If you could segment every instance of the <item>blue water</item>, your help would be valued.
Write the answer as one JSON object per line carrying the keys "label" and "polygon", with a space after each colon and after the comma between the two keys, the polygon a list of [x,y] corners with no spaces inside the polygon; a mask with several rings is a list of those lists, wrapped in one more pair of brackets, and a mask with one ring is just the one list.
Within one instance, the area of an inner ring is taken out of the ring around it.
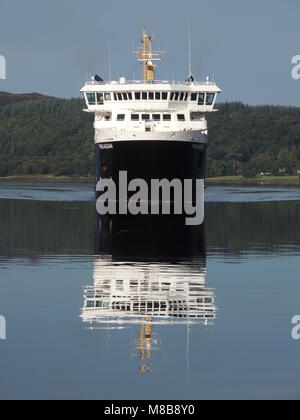
{"label": "blue water", "polygon": [[15,199],[30,200],[53,201],[92,201],[94,198],[94,187],[92,183],[84,183],[70,182],[66,183],[62,182],[57,183],[49,181],[48,182],[30,181],[0,181],[0,199]]}
{"label": "blue water", "polygon": [[[0,199],[18,199],[31,200],[54,201],[90,201],[94,200],[94,187],[93,183],[63,182],[49,182],[10,181],[0,180]],[[300,187],[264,186],[208,186],[206,190],[206,202],[240,202],[263,201],[300,201]]]}
{"label": "blue water", "polygon": [[[155,241],[158,233],[144,229],[142,242],[118,225],[100,232],[99,249],[95,245],[95,225],[93,217],[93,186],[81,184],[23,184],[21,189],[15,184],[0,184],[0,301],[0,315],[5,316],[7,325],[7,341],[0,341],[0,399],[288,399],[300,399],[300,342],[292,339],[291,317],[300,313],[300,252],[300,203],[297,199],[298,190],[294,188],[246,187],[211,187],[207,189],[206,232],[190,232],[188,239],[176,231],[170,234],[169,253],[162,255]],[[190,306],[183,305],[182,314],[192,314],[192,300],[203,295],[210,298],[207,310],[197,309],[197,315],[212,313],[212,318],[202,319],[153,315],[150,308],[128,319],[128,312],[118,310],[127,280],[133,289],[136,281],[141,285],[141,290],[132,293],[132,302],[158,300],[157,283],[162,282],[165,289],[159,292],[162,300],[182,302],[187,298]],[[104,296],[104,302],[108,302],[112,284],[117,284],[119,289],[114,309],[109,313],[96,308],[92,316],[85,304],[87,296]],[[142,328],[151,328],[151,338],[142,340]],[[189,283],[191,294],[188,298],[183,290]],[[175,284],[181,285],[175,294]]]}

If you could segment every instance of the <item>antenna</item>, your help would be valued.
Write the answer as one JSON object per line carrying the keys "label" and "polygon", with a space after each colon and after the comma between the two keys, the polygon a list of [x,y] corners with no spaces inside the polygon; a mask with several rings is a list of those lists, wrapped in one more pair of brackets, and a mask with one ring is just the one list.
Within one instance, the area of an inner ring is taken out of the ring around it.
{"label": "antenna", "polygon": [[109,79],[110,83],[112,80],[112,69],[111,54],[111,50],[109,47],[108,54],[108,63]]}
{"label": "antenna", "polygon": [[191,47],[191,20],[189,17],[188,22],[188,35],[189,51],[189,77],[193,76],[192,75],[192,64]]}

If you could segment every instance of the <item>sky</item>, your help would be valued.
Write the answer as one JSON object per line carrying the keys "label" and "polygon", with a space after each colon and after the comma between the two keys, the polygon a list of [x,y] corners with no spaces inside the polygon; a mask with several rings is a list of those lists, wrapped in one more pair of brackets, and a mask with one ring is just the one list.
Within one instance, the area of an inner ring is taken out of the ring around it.
{"label": "sky", "polygon": [[300,53],[300,0],[138,0],[0,0],[0,55],[6,59],[6,80],[0,80],[0,90],[19,93],[36,92],[61,97],[77,97],[88,76],[97,73],[105,79],[109,78],[109,57],[110,55],[113,80],[125,75],[128,79],[141,78],[141,67],[132,53],[132,45],[139,45],[143,24],[149,33],[155,35],[155,47],[168,50],[163,62],[158,64],[157,78],[163,80],[184,80],[188,74],[188,25],[190,20],[192,45],[191,51],[193,72],[198,81],[211,75],[223,91],[219,101],[240,101],[251,104],[267,104],[300,105],[300,81],[292,78],[292,58]]}

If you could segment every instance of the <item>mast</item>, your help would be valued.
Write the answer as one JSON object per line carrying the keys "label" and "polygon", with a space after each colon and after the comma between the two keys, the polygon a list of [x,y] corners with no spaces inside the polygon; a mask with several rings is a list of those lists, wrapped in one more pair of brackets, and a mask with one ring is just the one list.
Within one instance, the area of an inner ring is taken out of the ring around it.
{"label": "mast", "polygon": [[146,39],[147,35],[146,34],[146,30],[144,26],[143,28],[142,45],[143,54],[142,55],[143,74],[143,81],[146,82],[146,66],[147,48]]}
{"label": "mast", "polygon": [[134,52],[137,56],[137,60],[141,62],[143,70],[142,71],[143,83],[152,83],[155,78],[155,70],[156,66],[155,61],[161,61],[166,53],[165,51],[153,51],[153,36],[147,36],[145,27],[143,27],[142,32],[142,47],[138,47]]}

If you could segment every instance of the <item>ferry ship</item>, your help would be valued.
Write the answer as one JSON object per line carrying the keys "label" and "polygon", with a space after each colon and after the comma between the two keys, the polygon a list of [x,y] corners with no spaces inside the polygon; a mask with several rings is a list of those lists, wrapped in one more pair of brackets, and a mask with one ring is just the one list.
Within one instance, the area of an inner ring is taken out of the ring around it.
{"label": "ferry ship", "polygon": [[134,51],[138,60],[142,65],[142,80],[129,81],[123,76],[117,81],[110,81],[106,82],[99,76],[92,77],[81,90],[85,98],[87,108],[86,112],[95,114],[94,128],[95,132],[97,182],[101,179],[112,179],[119,186],[119,173],[127,170],[128,180],[141,179],[149,183],[154,179],[181,180],[203,180],[202,186],[204,191],[206,152],[208,137],[208,129],[206,115],[215,111],[215,107],[217,96],[222,90],[209,78],[202,82],[198,82],[192,74],[183,82],[167,81],[160,81],[155,78],[157,62],[164,57],[165,51],[154,51],[153,46],[153,37],[147,35],[143,28],[142,45]]}

